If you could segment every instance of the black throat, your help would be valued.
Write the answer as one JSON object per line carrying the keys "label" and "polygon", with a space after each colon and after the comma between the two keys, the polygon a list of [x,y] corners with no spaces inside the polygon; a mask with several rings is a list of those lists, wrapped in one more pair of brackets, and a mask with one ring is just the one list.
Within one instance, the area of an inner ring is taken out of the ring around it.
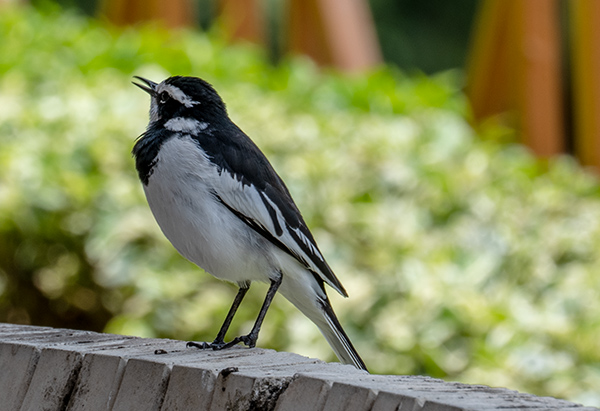
{"label": "black throat", "polygon": [[150,177],[158,160],[157,157],[160,149],[163,143],[173,136],[173,132],[165,129],[157,124],[149,127],[147,131],[140,136],[140,137],[136,142],[132,150],[132,153],[135,159],[135,163],[139,178],[144,185],[147,185]]}

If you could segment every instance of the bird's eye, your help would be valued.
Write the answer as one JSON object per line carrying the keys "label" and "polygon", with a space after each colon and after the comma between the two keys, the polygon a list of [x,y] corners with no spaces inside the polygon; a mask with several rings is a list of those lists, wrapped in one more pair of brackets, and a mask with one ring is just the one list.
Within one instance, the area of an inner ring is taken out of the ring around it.
{"label": "bird's eye", "polygon": [[160,93],[159,98],[160,103],[163,104],[167,102],[170,98],[170,96],[168,92],[164,91]]}

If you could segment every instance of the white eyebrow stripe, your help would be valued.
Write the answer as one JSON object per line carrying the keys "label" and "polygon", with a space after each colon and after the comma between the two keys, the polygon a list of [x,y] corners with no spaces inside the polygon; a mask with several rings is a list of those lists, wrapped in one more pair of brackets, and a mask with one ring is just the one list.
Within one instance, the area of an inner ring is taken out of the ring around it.
{"label": "white eyebrow stripe", "polygon": [[186,107],[191,107],[195,105],[200,104],[199,102],[193,100],[188,96],[179,88],[175,86],[168,84],[163,84],[159,92],[164,91],[168,92],[174,99],[178,101]]}
{"label": "white eyebrow stripe", "polygon": [[201,131],[205,130],[208,126],[208,123],[199,121],[195,119],[186,117],[176,117],[167,121],[163,126],[168,130],[176,132],[183,132],[192,134],[196,134]]}

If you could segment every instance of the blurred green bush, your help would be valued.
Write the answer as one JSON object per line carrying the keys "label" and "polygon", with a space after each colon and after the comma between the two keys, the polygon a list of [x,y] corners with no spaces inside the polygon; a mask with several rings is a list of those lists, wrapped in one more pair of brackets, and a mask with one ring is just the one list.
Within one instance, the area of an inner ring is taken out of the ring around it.
{"label": "blurred green bush", "polygon": [[[409,76],[385,67],[360,78],[320,72],[308,60],[294,59],[275,69],[267,64],[262,51],[248,46],[226,46],[218,36],[168,31],[152,26],[120,30],[71,14],[25,8],[0,12],[0,320],[182,339],[212,340],[237,290],[212,278],[177,255],[160,232],[149,211],[136,176],[130,149],[147,122],[148,97],[129,83],[133,74],[159,81],[172,74],[197,75],[213,83],[228,103],[231,117],[261,146],[284,178],[328,260],[350,293],[349,301],[330,293],[343,323],[373,373],[420,373],[453,380],[503,386],[600,405],[600,256],[600,188],[597,179],[583,172],[570,158],[559,158],[542,165],[520,146],[494,143],[494,138],[511,132],[493,126],[476,132],[467,124],[468,109],[460,88],[460,73],[446,73],[433,77]],[[333,354],[314,326],[278,296],[264,328],[258,345],[334,360]],[[253,286],[231,332],[245,332],[254,319],[267,287]]]}

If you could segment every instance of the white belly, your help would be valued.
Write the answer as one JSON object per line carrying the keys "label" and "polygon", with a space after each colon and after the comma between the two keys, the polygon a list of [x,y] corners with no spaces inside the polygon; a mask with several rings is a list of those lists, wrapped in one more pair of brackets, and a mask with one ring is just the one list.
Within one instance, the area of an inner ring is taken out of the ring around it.
{"label": "white belly", "polygon": [[277,266],[273,245],[257,234],[223,205],[216,201],[211,192],[212,182],[216,181],[217,168],[210,163],[205,155],[190,137],[170,138],[162,145],[154,168],[148,183],[144,188],[149,205],[162,231],[180,254],[218,278],[234,282],[257,281],[267,281],[274,276]]}

